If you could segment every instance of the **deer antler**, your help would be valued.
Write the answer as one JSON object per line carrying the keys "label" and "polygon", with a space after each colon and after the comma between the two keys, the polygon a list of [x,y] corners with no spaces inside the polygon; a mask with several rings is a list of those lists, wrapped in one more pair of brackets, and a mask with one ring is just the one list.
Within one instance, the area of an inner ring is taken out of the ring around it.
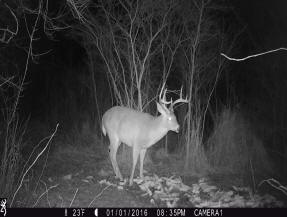
{"label": "deer antler", "polygon": [[[164,82],[159,95],[159,102],[163,105],[167,105],[172,104],[172,100],[168,101],[166,101],[166,95],[167,89],[165,88],[164,90],[165,83],[166,82]],[[163,97],[162,95],[163,92]]]}
{"label": "deer antler", "polygon": [[180,98],[173,102],[171,102],[170,108],[173,108],[174,105],[178,103],[182,103],[180,102],[184,103],[187,103],[188,102],[187,97],[184,99],[183,100],[182,91],[183,87],[181,87],[180,96]]}

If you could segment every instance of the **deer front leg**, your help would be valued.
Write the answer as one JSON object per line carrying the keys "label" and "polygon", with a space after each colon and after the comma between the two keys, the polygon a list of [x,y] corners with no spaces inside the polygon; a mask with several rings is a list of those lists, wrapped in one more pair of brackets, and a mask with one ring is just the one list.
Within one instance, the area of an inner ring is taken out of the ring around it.
{"label": "deer front leg", "polygon": [[140,178],[143,179],[143,165],[145,156],[147,149],[142,149],[140,152]]}
{"label": "deer front leg", "polygon": [[132,186],[133,184],[133,179],[134,173],[138,158],[140,152],[139,148],[135,145],[133,147],[133,161],[132,170],[129,182],[129,185]]}

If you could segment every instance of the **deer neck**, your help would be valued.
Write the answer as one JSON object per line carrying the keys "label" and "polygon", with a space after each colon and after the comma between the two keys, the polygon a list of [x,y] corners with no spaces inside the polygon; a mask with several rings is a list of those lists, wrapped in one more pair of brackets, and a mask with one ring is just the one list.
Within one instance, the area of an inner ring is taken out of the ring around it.
{"label": "deer neck", "polygon": [[150,133],[149,135],[151,139],[150,143],[152,143],[149,145],[152,145],[159,141],[160,139],[166,135],[168,131],[167,128],[164,124],[164,120],[162,115],[156,117],[154,117],[153,124],[153,125],[150,129]]}

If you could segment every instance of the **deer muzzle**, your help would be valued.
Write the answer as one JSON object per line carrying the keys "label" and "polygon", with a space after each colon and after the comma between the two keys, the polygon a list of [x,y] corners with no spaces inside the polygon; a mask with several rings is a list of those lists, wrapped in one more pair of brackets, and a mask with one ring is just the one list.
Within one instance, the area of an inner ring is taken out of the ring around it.
{"label": "deer muzzle", "polygon": [[178,133],[179,133],[179,127],[180,129],[179,125],[175,128],[175,132]]}

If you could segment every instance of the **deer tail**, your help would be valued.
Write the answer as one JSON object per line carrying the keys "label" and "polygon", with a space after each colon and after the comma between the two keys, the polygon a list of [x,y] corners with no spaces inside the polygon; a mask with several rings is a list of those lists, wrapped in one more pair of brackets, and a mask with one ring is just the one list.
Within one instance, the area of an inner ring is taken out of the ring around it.
{"label": "deer tail", "polygon": [[103,120],[102,123],[102,131],[104,135],[105,137],[106,135],[106,131],[105,127],[103,123]]}

